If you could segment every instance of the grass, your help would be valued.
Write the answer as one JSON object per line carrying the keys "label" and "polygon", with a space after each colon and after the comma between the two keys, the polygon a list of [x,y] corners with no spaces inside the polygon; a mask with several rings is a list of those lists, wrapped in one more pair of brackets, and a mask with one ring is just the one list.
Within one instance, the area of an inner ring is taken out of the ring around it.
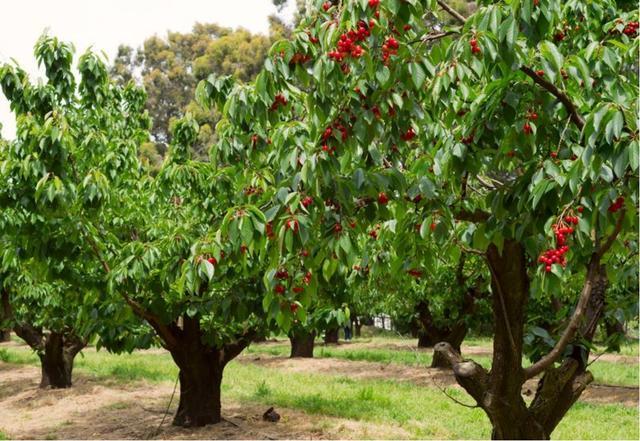
{"label": "grass", "polygon": [[[364,348],[351,348],[347,345],[337,346],[317,346],[314,352],[315,356],[321,358],[335,358],[356,361],[362,361],[384,363],[391,363],[410,366],[430,366],[432,357],[429,352],[412,350],[409,345],[414,342],[404,339],[384,339],[384,342],[406,346],[406,349],[402,348],[394,349],[378,347]],[[640,380],[638,364],[626,363],[620,363],[598,360],[590,366],[596,382],[602,384],[629,386],[638,386]],[[270,355],[283,357],[289,355],[290,348],[288,341],[281,344],[272,343],[264,345],[257,344],[249,347],[246,353],[255,354],[265,353]],[[490,356],[474,355],[473,359],[487,369],[491,366]],[[471,343],[465,342],[468,346],[487,346],[488,339],[475,339]],[[364,342],[379,343],[380,338],[361,340]]]}
{"label": "grass", "polygon": [[8,440],[9,438],[7,434],[1,430],[0,431],[0,440]]}
{"label": "grass", "polygon": [[[365,380],[333,375],[313,373],[290,373],[246,363],[231,362],[225,371],[223,394],[225,399],[298,409],[311,414],[337,417],[404,428],[414,438],[489,438],[491,428],[482,410],[466,408],[455,403],[436,388],[418,387],[410,383],[386,380]],[[614,404],[600,405],[576,403],[553,434],[553,439],[638,439],[638,409]],[[76,371],[103,379],[127,382],[138,380],[174,382],[178,371],[167,353],[141,352],[125,355],[114,355],[104,352],[85,351],[84,355],[77,358]],[[7,348],[0,351],[0,360],[12,363],[38,364],[37,357],[25,348]],[[415,358],[414,353],[394,355],[394,350],[376,349],[360,351],[360,356],[370,361],[378,361],[411,356]],[[286,345],[261,345],[259,349],[280,355],[287,350]],[[461,391],[451,388],[446,391],[462,402],[471,403],[469,397]],[[343,349],[333,348],[318,348],[324,356],[339,356]],[[425,358],[419,362],[431,361]],[[426,353],[418,354],[427,357]]]}

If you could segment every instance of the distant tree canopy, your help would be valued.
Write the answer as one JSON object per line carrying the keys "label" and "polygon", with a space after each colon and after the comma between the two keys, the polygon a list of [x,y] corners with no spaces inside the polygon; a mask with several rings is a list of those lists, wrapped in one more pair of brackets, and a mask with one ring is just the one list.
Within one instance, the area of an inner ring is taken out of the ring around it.
{"label": "distant tree canopy", "polygon": [[144,86],[148,95],[147,108],[153,121],[152,135],[154,143],[143,146],[141,153],[144,160],[153,166],[158,167],[169,142],[169,129],[171,121],[183,115],[187,110],[194,114],[201,126],[200,138],[193,153],[200,158],[206,157],[208,147],[213,140],[213,127],[218,118],[209,112],[203,112],[193,100],[196,84],[212,72],[222,75],[231,75],[241,82],[251,81],[261,69],[268,50],[274,41],[286,37],[290,31],[278,17],[271,16],[269,35],[255,34],[240,28],[235,30],[214,24],[197,23],[190,33],[168,32],[166,38],[155,35],[145,40],[140,48],[136,49],[124,45],[120,46],[111,70],[112,75],[123,84],[133,79]]}

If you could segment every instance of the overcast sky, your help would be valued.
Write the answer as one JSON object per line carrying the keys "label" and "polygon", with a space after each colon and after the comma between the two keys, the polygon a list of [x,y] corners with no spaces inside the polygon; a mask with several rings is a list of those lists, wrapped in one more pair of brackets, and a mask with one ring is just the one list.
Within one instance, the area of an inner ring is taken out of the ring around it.
{"label": "overcast sky", "polygon": [[[115,56],[118,45],[122,43],[137,47],[148,37],[155,34],[163,37],[168,30],[185,32],[190,30],[195,22],[213,22],[230,27],[243,27],[255,32],[268,33],[268,16],[276,12],[271,0],[111,0],[107,1],[75,0],[22,0],[2,2],[2,11],[0,15],[0,63],[9,62],[12,57],[35,79],[40,76],[33,54],[33,45],[45,29],[51,35],[73,43],[76,48],[76,54],[82,54],[90,45],[96,50],[104,50],[111,59]],[[15,131],[15,120],[4,97],[0,91],[0,122],[3,126],[2,135],[6,138],[13,138]],[[291,17],[291,11],[285,11],[284,16]]]}

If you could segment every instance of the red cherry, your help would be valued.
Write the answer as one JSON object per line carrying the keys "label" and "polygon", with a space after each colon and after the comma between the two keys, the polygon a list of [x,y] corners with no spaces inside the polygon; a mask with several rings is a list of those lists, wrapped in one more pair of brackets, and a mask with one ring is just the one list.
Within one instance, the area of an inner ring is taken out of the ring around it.
{"label": "red cherry", "polygon": [[322,4],[322,7],[325,12],[329,10],[330,9],[332,5],[331,2],[327,1]]}
{"label": "red cherry", "polygon": [[313,198],[309,196],[306,196],[302,201],[302,205],[306,208],[313,204]]}
{"label": "red cherry", "polygon": [[437,226],[438,225],[434,222],[433,221],[430,225],[430,229],[431,231],[435,231],[435,230]]}
{"label": "red cherry", "polygon": [[382,205],[386,205],[387,204],[389,200],[388,196],[384,192],[380,192],[378,196],[378,203]]}
{"label": "red cherry", "polygon": [[577,209],[577,210],[579,213],[583,213],[584,209],[584,207],[583,206],[579,206]]}
{"label": "red cherry", "polygon": [[276,293],[276,294],[280,294],[280,295],[285,293],[286,291],[286,290],[285,286],[281,284],[277,284],[274,289]]}
{"label": "red cherry", "polygon": [[[297,310],[298,309],[298,305],[294,303],[293,302],[290,306],[290,309],[292,313],[295,313]],[[294,290],[296,289],[295,287]]]}
{"label": "red cherry", "polygon": [[217,263],[217,259],[215,257],[211,257],[206,260],[211,264],[215,266]]}

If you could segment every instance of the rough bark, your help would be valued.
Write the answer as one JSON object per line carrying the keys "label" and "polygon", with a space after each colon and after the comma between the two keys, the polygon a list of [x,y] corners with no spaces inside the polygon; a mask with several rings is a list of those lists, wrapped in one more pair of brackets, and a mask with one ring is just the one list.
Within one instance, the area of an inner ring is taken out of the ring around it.
{"label": "rough bark", "polygon": [[[422,301],[417,305],[416,309],[418,313],[419,328],[418,335],[418,348],[429,348],[433,347],[440,342],[447,342],[459,353],[461,345],[467,332],[467,327],[463,320],[458,321],[451,326],[438,326],[434,321],[427,301]],[[451,367],[446,357],[442,357],[440,353],[434,352],[431,367],[438,368],[446,368]]]}
{"label": "rough bark", "polygon": [[173,425],[185,427],[197,427],[221,422],[221,385],[224,369],[227,363],[237,356],[249,343],[255,336],[247,335],[240,336],[236,342],[224,345],[219,348],[202,343],[202,335],[198,317],[192,318],[185,316],[183,320],[183,330],[173,336],[179,344],[171,348],[170,352],[179,369],[180,397],[177,411],[173,420]]}
{"label": "rough bark", "polygon": [[71,332],[44,332],[41,328],[37,328],[27,324],[17,324],[14,328],[15,333],[26,342],[39,356],[41,363],[41,378],[40,387],[63,388],[71,387],[72,383],[72,377],[73,365],[75,357],[87,344],[86,340],[80,338]]}
{"label": "rough bark", "polygon": [[72,386],[72,373],[75,355],[86,346],[86,342],[72,334],[66,334],[51,332],[45,337],[44,347],[44,351],[38,354],[41,361],[41,366],[42,376],[40,386],[42,388],[50,387],[53,388],[67,388]]}
{"label": "rough bark", "polygon": [[[586,370],[589,349],[576,343],[582,340],[592,340],[604,307],[604,297],[607,284],[605,268],[599,265],[599,256],[594,253],[584,285],[588,288],[588,302],[580,316],[578,332],[572,340],[572,353],[556,368],[552,363],[546,367],[532,404],[528,408],[521,395],[521,388],[528,377],[521,364],[523,335],[524,311],[529,294],[529,282],[526,272],[526,260],[523,247],[516,242],[506,241],[501,254],[492,244],[487,251],[487,261],[492,274],[492,306],[494,318],[494,340],[492,365],[490,373],[473,361],[463,359],[449,343],[439,343],[434,349],[451,364],[457,381],[476,401],[479,407],[483,409],[492,423],[492,439],[548,439],[554,429],[593,378]],[[575,312],[570,323],[576,323]]]}
{"label": "rough bark", "polygon": [[297,331],[292,331],[289,337],[291,344],[291,349],[290,358],[313,358],[314,343],[316,334],[315,330],[310,332],[303,330],[295,330]]}
{"label": "rough bark", "polygon": [[[535,397],[530,406],[530,411],[543,426],[546,432],[550,434],[593,379],[592,374],[586,370],[590,349],[574,342],[570,356],[564,359],[560,366],[548,368],[539,382]],[[606,290],[608,285],[606,270],[603,265],[598,265],[594,278],[594,283],[591,295],[577,337],[581,340],[592,341],[596,331],[598,323],[604,312]]]}
{"label": "rough bark", "polygon": [[325,333],[324,340],[325,344],[337,344],[339,339],[339,328],[332,328],[334,329],[329,329],[325,331]]}

